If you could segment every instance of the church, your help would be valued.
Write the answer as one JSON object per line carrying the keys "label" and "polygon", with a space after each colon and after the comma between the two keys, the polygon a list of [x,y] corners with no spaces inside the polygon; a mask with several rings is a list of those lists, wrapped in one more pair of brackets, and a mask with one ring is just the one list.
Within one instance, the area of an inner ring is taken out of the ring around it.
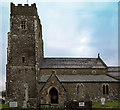
{"label": "church", "polygon": [[42,105],[46,104],[47,105],[64,105],[65,102],[74,100],[78,101],[80,100],[84,100],[88,98],[93,101],[100,101],[100,99],[104,97],[107,100],[118,100],[119,94],[119,89],[118,85],[120,80],[112,75],[117,74],[120,69],[119,67],[111,67],[107,66],[101,58],[99,53],[96,58],[46,58],[44,57],[42,33],[42,25],[37,12],[37,8],[35,3],[30,6],[26,3],[23,7],[21,3],[16,6],[12,2],[10,8],[10,32],[8,32],[8,46],[7,50],[6,81],[6,94],[7,92],[6,100],[9,102],[17,102],[19,106],[22,106],[24,101],[26,101],[28,107],[36,107],[38,103]]}

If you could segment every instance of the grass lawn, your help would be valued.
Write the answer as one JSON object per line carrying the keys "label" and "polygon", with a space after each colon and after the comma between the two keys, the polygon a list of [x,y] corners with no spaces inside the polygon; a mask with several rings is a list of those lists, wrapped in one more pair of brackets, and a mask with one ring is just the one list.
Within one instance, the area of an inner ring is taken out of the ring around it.
{"label": "grass lawn", "polygon": [[106,101],[104,105],[101,105],[101,102],[93,102],[92,105],[93,108],[100,108],[109,107],[116,108],[120,107],[120,102],[116,101]]}
{"label": "grass lawn", "polygon": [[0,104],[0,108],[9,108],[9,104]]}

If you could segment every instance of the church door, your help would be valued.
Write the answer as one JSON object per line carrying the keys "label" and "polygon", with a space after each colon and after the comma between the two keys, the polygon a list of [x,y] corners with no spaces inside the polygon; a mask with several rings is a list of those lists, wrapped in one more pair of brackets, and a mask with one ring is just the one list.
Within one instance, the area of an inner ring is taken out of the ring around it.
{"label": "church door", "polygon": [[52,88],[51,89],[49,93],[50,99],[51,104],[58,104],[58,92],[54,87]]}

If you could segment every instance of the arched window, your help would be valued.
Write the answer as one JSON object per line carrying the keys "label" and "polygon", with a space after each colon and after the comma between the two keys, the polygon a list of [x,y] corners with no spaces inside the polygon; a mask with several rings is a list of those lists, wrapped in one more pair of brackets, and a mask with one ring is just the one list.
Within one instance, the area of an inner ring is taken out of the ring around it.
{"label": "arched window", "polygon": [[106,93],[108,96],[109,92],[109,87],[110,86],[106,85]]}
{"label": "arched window", "polygon": [[105,85],[103,85],[103,95],[105,95]]}
{"label": "arched window", "polygon": [[83,83],[80,88],[81,95],[80,93],[81,98],[83,95],[84,97],[84,88]]}
{"label": "arched window", "polygon": [[109,95],[109,84],[103,84],[102,87],[102,94],[105,95]]}
{"label": "arched window", "polygon": [[76,91],[78,99],[79,98],[83,97],[84,95],[84,85],[82,84],[77,84]]}

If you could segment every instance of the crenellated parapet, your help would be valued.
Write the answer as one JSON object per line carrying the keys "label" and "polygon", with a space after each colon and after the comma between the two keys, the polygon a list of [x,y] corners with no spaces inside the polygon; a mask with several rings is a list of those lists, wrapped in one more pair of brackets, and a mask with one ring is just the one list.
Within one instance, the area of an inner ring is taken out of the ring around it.
{"label": "crenellated parapet", "polygon": [[23,4],[17,4],[19,5],[15,6],[16,5],[11,2],[11,15],[24,15],[33,16],[37,15],[38,17],[36,5],[35,3],[31,4],[31,6],[30,6],[27,4],[21,5]]}

